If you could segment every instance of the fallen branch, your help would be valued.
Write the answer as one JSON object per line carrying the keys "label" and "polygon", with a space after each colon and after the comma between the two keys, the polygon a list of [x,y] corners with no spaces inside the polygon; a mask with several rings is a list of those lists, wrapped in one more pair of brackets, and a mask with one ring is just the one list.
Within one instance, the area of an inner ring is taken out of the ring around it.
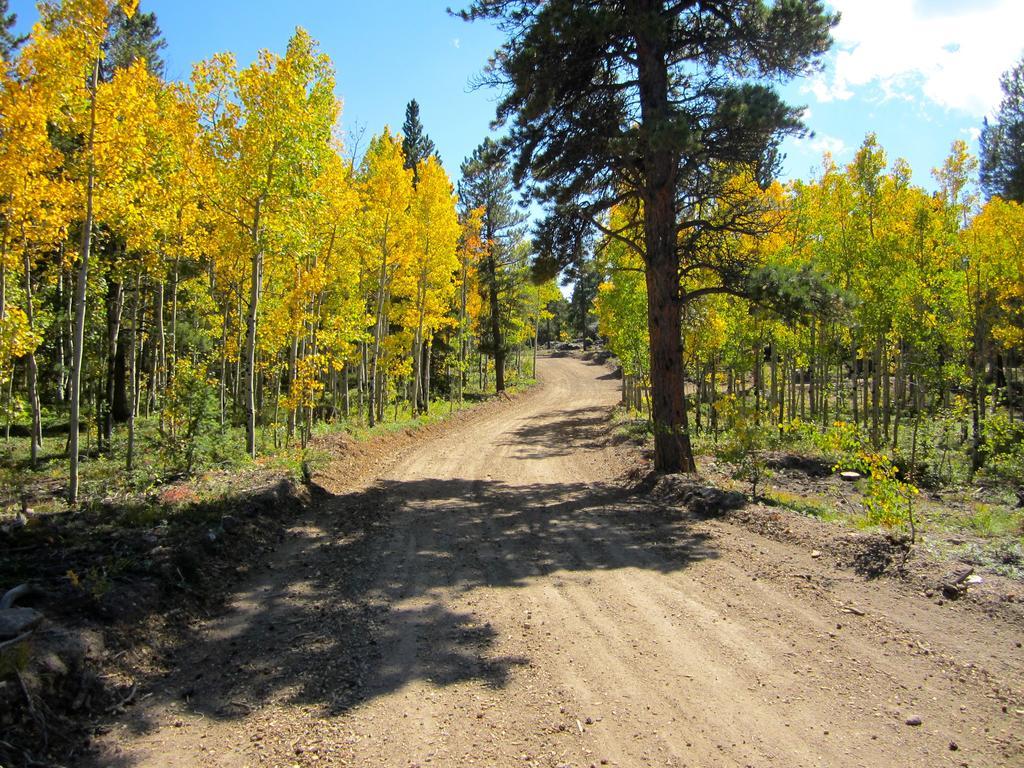
{"label": "fallen branch", "polygon": [[107,709],[108,714],[120,711],[134,700],[137,694],[138,689],[136,684],[132,683],[129,692],[117,702],[109,706]]}
{"label": "fallen branch", "polygon": [[15,674],[25,698],[28,711],[33,720],[36,724],[41,736],[42,742],[42,752],[45,752],[49,744],[48,734],[45,719],[37,709],[35,703],[20,671],[16,670]]}
{"label": "fallen branch", "polygon": [[33,628],[12,639],[0,642],[0,651],[3,651],[10,647],[12,647],[26,640],[34,633],[35,629]]}
{"label": "fallen branch", "polygon": [[17,586],[7,591],[0,600],[0,610],[6,610],[14,607],[17,601],[29,596],[36,596],[44,594],[41,589],[34,585],[29,583],[25,583]]}

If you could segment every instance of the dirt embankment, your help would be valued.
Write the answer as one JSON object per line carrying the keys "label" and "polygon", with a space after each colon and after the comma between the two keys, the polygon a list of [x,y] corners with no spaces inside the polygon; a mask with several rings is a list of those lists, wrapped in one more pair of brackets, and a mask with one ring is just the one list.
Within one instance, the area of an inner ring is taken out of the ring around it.
{"label": "dirt embankment", "polygon": [[645,474],[634,451],[610,439],[608,413],[617,398],[616,380],[606,369],[567,357],[542,361],[543,386],[514,404],[478,413],[403,447],[396,458],[375,460],[376,480],[363,484],[339,471],[320,480],[331,496],[233,596],[225,611],[195,624],[181,643],[167,649],[162,670],[145,682],[136,704],[99,739],[97,765],[109,766],[566,766],[948,766],[1017,766],[1024,760],[1024,671],[1021,616],[1014,603],[997,613],[974,601],[937,601],[911,581],[885,577],[869,581],[803,537],[803,519],[776,519],[769,531],[744,512],[709,520],[667,501],[636,494],[620,478]]}

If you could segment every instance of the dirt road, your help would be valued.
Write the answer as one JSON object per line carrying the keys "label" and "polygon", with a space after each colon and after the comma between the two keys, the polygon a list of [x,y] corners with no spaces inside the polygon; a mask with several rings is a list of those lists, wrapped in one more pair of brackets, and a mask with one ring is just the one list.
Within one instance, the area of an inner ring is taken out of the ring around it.
{"label": "dirt road", "polygon": [[961,604],[938,604],[888,579],[869,583],[795,546],[772,541],[728,522],[698,521],[630,495],[612,478],[623,470],[624,452],[610,445],[608,414],[618,387],[605,368],[568,358],[542,360],[543,387],[421,442],[368,486],[343,489],[344,477],[325,481],[336,494],[317,518],[299,529],[234,601],[228,613],[196,626],[189,643],[169,661],[175,669],[100,740],[103,766],[597,766],[1024,766],[1024,654],[1020,628]]}

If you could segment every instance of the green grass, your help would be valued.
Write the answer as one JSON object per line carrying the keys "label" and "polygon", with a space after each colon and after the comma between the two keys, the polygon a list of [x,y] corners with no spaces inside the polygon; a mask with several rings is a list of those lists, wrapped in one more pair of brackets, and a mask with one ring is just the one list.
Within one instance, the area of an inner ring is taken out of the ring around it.
{"label": "green grass", "polygon": [[964,521],[967,528],[980,535],[990,538],[1018,535],[1024,532],[1024,512],[993,504],[975,503],[973,509],[966,517]]}
{"label": "green grass", "polygon": [[[283,473],[293,478],[302,478],[305,467],[314,472],[328,465],[332,455],[317,445],[316,438],[344,431],[357,440],[427,426],[447,419],[451,413],[469,409],[483,396],[479,395],[461,404],[439,399],[432,401],[429,413],[414,416],[405,403],[399,409],[396,419],[393,405],[386,409],[385,420],[370,428],[356,419],[314,424],[312,442],[303,449],[297,436],[287,441],[284,424],[270,425],[257,429],[257,458],[254,462],[245,451],[245,433],[242,427],[210,424],[199,438],[198,458],[189,479],[179,458],[169,451],[161,432],[158,416],[136,419],[136,458],[132,472],[126,471],[127,429],[123,424],[115,428],[109,450],[100,453],[95,450],[95,425],[87,421],[89,432],[82,431],[79,477],[80,498],[85,506],[111,500],[145,525],[168,503],[161,498],[154,509],[144,500],[159,497],[163,487],[190,479],[188,498],[169,502],[173,506],[218,498],[230,492],[238,473],[269,471]],[[0,522],[15,516],[24,499],[37,515],[67,511],[68,460],[65,454],[66,436],[55,433],[61,424],[51,415],[43,426],[56,434],[44,437],[36,469],[30,468],[29,441],[27,437],[11,437],[5,444],[0,435]],[[519,379],[508,388],[511,393],[535,385],[533,379]]]}
{"label": "green grass", "polygon": [[619,405],[613,412],[613,426],[614,434],[618,437],[627,439],[633,442],[642,443],[646,442],[653,434],[651,422],[641,414],[637,412]]}
{"label": "green grass", "polygon": [[763,497],[771,504],[785,508],[802,515],[812,517],[825,522],[846,522],[847,517],[836,510],[825,502],[821,500],[803,496],[778,489],[774,489],[766,491]]}

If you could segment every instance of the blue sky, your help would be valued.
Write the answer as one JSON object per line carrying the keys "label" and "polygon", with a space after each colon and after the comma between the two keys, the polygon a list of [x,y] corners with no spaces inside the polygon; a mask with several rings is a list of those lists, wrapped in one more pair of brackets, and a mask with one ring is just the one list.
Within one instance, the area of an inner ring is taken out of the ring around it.
{"label": "blue sky", "polygon": [[[446,6],[459,7],[457,0],[295,0],[141,0],[140,9],[155,12],[169,46],[164,50],[168,78],[187,79],[193,64],[221,51],[232,51],[243,65],[253,61],[258,50],[265,48],[282,53],[296,25],[307,29],[331,57],[337,72],[337,94],[343,102],[342,122],[345,132],[365,125],[367,139],[387,125],[399,130],[407,102],[414,97],[421,106],[421,118],[451,175],[456,176],[460,162],[487,136],[495,108],[494,93],[470,90],[469,83],[503,39],[493,27],[478,23],[472,25],[447,15]],[[27,27],[36,16],[34,0],[12,0],[9,8],[19,16],[19,27]]]}
{"label": "blue sky", "polygon": [[[786,177],[808,177],[826,149],[841,163],[848,162],[867,131],[876,131],[891,160],[901,155],[911,163],[916,183],[931,187],[930,168],[940,165],[954,139],[965,138],[974,146],[983,115],[993,113],[999,102],[998,77],[1024,54],[1024,0],[832,0],[843,15],[825,73],[787,86],[785,92],[792,103],[808,106],[806,121],[815,137],[787,143]],[[291,3],[269,0],[142,0],[142,9],[156,11],[168,43],[167,72],[171,78],[187,78],[193,63],[220,51],[232,51],[247,64],[261,47],[282,52],[296,24],[309,30],[335,62],[345,130],[365,126],[367,134],[378,133],[385,124],[399,128],[407,100],[419,100],[422,120],[453,177],[461,161],[486,136],[494,111],[494,93],[468,87],[502,37],[486,23],[467,24],[446,14],[446,6],[458,0],[297,0]],[[13,0],[10,4],[23,28],[36,17],[32,0]]]}
{"label": "blue sky", "polygon": [[806,178],[814,166],[819,165],[822,151],[829,150],[840,164],[848,163],[867,132],[875,131],[890,160],[903,156],[911,165],[916,183],[932,188],[931,169],[942,164],[954,139],[966,139],[974,152],[983,117],[994,114],[1000,101],[999,76],[1024,56],[1024,0],[830,0],[843,17],[834,32],[835,43],[824,73],[787,86],[786,92],[792,102],[809,106],[804,120],[815,133],[814,138],[787,142],[787,175]]}

